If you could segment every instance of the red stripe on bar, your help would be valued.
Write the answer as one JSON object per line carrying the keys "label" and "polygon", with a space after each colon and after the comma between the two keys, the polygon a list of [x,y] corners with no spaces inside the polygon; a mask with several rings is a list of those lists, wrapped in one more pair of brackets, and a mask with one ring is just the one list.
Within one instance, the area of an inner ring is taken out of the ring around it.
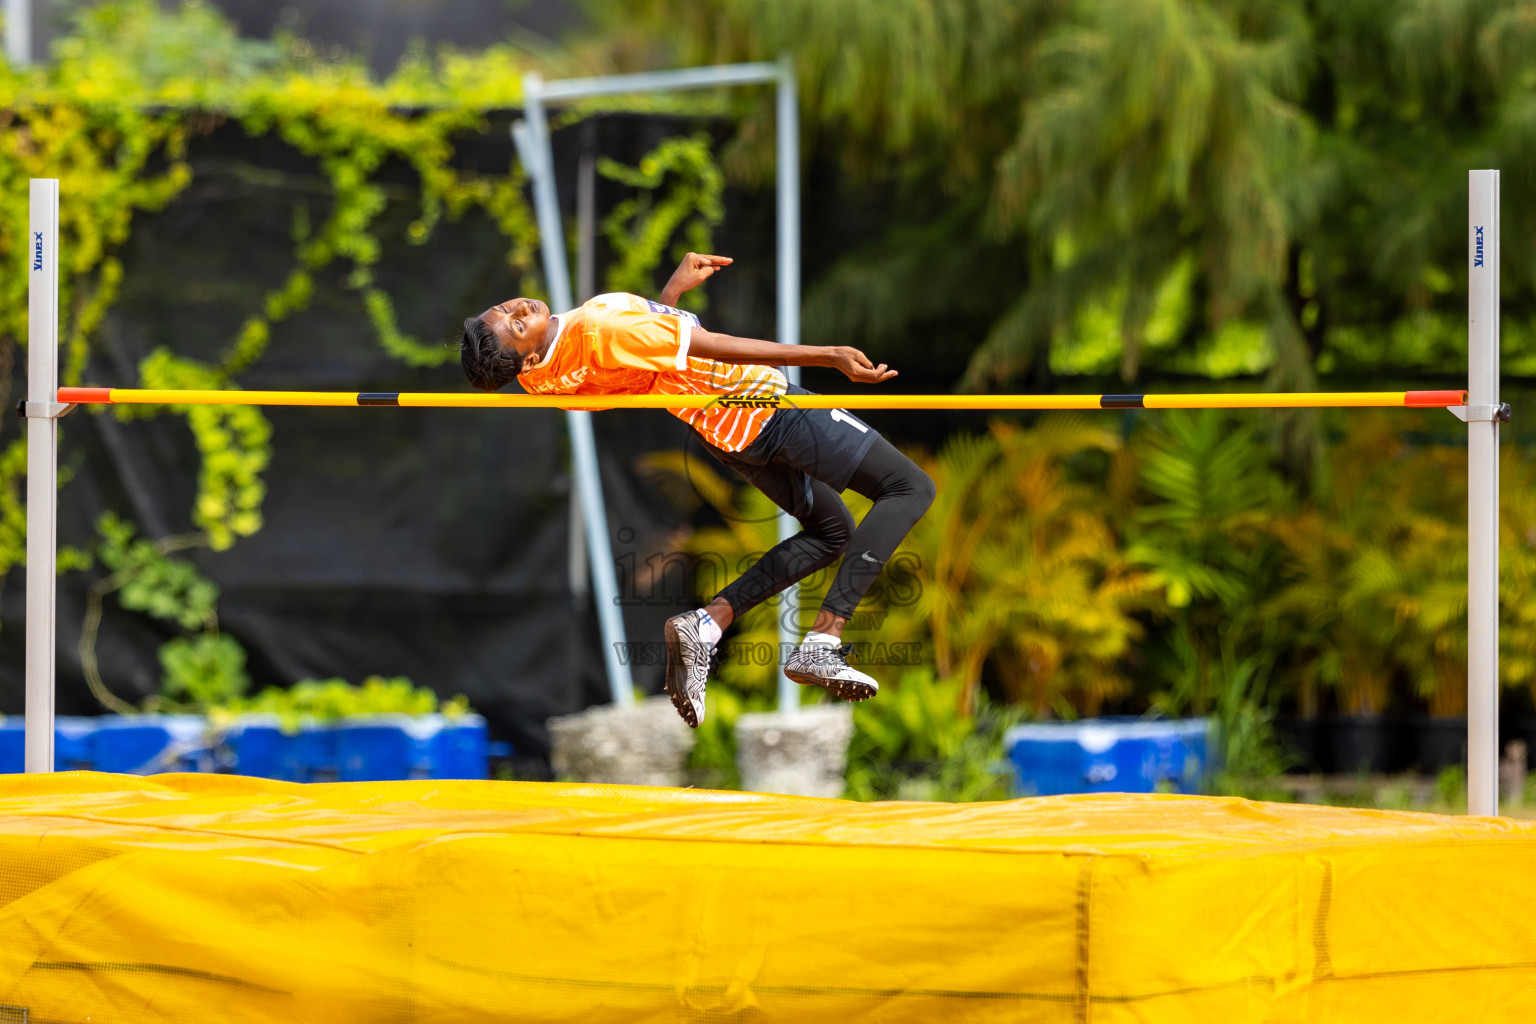
{"label": "red stripe on bar", "polygon": [[1405,407],[1440,408],[1463,405],[1467,404],[1467,392],[1463,390],[1441,390],[1437,391],[1406,391],[1405,396]]}
{"label": "red stripe on bar", "polygon": [[112,404],[111,388],[61,387],[57,393],[57,401],[66,404]]}

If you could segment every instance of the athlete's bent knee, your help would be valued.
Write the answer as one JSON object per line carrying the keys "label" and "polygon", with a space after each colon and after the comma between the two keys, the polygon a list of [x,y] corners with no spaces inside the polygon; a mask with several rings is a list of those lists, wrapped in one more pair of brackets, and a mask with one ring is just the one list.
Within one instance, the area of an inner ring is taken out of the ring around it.
{"label": "athlete's bent knee", "polygon": [[920,468],[916,468],[912,483],[912,496],[914,503],[920,507],[919,515],[926,512],[931,506],[936,496],[936,485],[930,476]]}
{"label": "athlete's bent knee", "polygon": [[851,542],[855,524],[852,513],[839,502],[839,507],[821,524],[817,532],[819,540],[827,546],[833,558],[839,557],[846,552]]}

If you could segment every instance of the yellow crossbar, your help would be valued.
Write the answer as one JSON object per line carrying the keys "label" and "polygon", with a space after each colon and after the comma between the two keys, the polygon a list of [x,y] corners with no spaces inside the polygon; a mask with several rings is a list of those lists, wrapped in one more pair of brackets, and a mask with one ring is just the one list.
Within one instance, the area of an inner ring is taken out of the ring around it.
{"label": "yellow crossbar", "polygon": [[1449,407],[1467,403],[1464,390],[1312,393],[1256,393],[1140,395],[916,395],[885,392],[833,395],[790,395],[761,398],[705,395],[542,395],[462,393],[401,393],[85,388],[59,388],[58,401],[68,404],[140,404],[363,407],[372,406],[473,408],[647,409],[791,407],[808,408],[938,410],[1045,410],[1259,408]]}

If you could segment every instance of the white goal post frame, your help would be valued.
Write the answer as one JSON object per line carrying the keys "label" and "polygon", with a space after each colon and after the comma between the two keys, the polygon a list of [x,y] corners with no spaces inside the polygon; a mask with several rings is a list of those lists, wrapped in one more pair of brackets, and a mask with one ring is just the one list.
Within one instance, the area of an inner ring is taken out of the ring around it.
{"label": "white goal post frame", "polygon": [[[745,63],[546,82],[535,72],[523,77],[524,118],[512,126],[512,138],[531,181],[550,305],[558,311],[574,308],[545,104],[570,102],[601,96],[767,84],[776,85],[777,331],[780,343],[800,343],[800,214],[798,105],[794,63],[787,54],[775,62]],[[573,523],[581,522],[611,695],[616,706],[633,704],[632,659],[623,657],[627,644],[590,412],[570,411],[565,414],[571,441],[573,470]],[[789,609],[798,608],[798,586],[780,594],[779,639],[781,652],[798,640]],[[780,712],[791,713],[799,709],[800,687],[780,674],[778,696]],[[782,512],[778,518],[778,536],[782,540],[798,530],[798,522]],[[799,367],[785,367],[789,380],[799,383]]]}

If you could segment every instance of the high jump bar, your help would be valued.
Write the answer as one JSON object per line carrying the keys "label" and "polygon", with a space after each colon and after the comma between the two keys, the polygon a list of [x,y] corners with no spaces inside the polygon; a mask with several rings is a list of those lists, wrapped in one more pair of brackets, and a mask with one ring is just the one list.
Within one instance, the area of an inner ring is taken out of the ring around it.
{"label": "high jump bar", "polygon": [[722,395],[530,395],[526,394],[179,390],[64,387],[56,390],[59,404],[137,404],[346,407],[630,409],[748,408],[982,410],[1238,409],[1291,408],[1449,408],[1467,405],[1466,390],[1292,393],[1068,395],[998,394],[994,395],[876,394],[750,396]]}

